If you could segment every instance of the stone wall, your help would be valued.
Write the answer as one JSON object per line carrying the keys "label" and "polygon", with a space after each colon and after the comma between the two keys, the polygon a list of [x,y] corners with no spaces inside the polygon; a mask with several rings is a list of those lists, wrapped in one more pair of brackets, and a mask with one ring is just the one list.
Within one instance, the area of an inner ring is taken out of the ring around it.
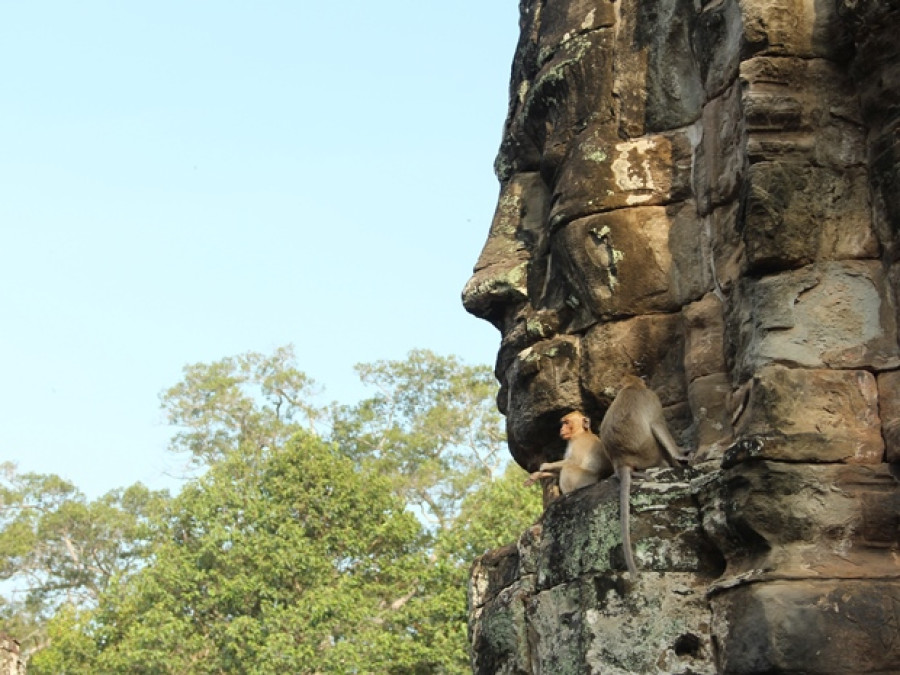
{"label": "stone wall", "polygon": [[601,419],[624,372],[641,374],[659,395],[674,435],[693,455],[690,470],[661,472],[633,491],[634,539],[641,578],[630,579],[621,560],[613,479],[550,505],[543,519],[515,545],[480,558],[473,568],[470,623],[476,673],[646,672],[651,673],[900,673],[900,490],[892,463],[900,461],[900,353],[897,333],[900,266],[900,2],[865,0],[520,0],[521,36],[513,61],[509,111],[496,167],[502,190],[485,248],[462,295],[467,310],[495,324],[502,335],[496,368],[512,457],[528,471],[561,455],[558,417],[575,408]]}
{"label": "stone wall", "polygon": [[25,675],[25,664],[21,657],[19,642],[7,636],[0,634],[0,675]]}
{"label": "stone wall", "polygon": [[471,628],[474,670],[478,673],[616,673],[667,672],[714,673],[712,636],[706,589],[721,570],[721,557],[706,541],[688,477],[670,469],[636,485],[632,495],[632,533],[637,543],[635,557],[642,571],[637,580],[615,570],[624,568],[618,522],[616,481],[605,481],[551,503],[541,520],[514,544],[487,554],[475,563],[470,586]]}

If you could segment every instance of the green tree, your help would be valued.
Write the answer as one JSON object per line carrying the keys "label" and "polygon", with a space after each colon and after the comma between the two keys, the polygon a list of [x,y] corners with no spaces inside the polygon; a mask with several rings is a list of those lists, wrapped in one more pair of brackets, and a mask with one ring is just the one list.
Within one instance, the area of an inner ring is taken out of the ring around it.
{"label": "green tree", "polygon": [[422,574],[422,591],[410,600],[409,611],[414,615],[431,617],[429,642],[445,654],[445,665],[468,673],[466,624],[468,571],[474,558],[491,548],[512,542],[537,519],[541,509],[540,491],[524,489],[525,471],[505,460],[505,433],[495,403],[497,384],[489,367],[464,365],[455,356],[443,357],[426,350],[413,350],[404,361],[384,361],[356,366],[363,382],[377,389],[375,396],[335,411],[332,434],[340,448],[359,463],[369,463],[391,479],[394,488],[430,526],[427,547],[431,564]]}
{"label": "green tree", "polygon": [[146,563],[153,543],[152,520],[168,499],[168,493],[151,491],[141,484],[112,491],[91,502],[72,484],[55,475],[19,474],[10,463],[0,466],[0,577],[12,588],[0,610],[0,625],[4,631],[19,637],[26,656],[46,643],[45,621],[65,605],[75,612],[93,607],[114,578],[128,576]]}
{"label": "green tree", "polygon": [[451,526],[465,494],[490,482],[503,465],[502,451],[505,440],[501,418],[495,407],[496,383],[489,367],[465,365],[454,356],[441,356],[427,350],[413,350],[403,361],[382,361],[355,366],[363,383],[375,388],[376,394],[356,405],[337,408],[334,413],[333,437],[342,450],[358,461],[373,461],[380,471],[392,477],[395,489],[438,530]]}
{"label": "green tree", "polygon": [[280,451],[250,460],[239,450],[227,454],[174,499],[164,542],[156,551],[155,562],[110,591],[95,618],[94,636],[100,652],[94,667],[101,672],[154,673],[314,673],[401,673],[440,672],[444,655],[421,639],[421,629],[406,607],[419,591],[428,562],[421,546],[421,525],[392,492],[387,478],[359,470],[333,446],[312,435],[300,433]]}
{"label": "green tree", "polygon": [[253,352],[225,358],[210,364],[199,363],[185,366],[183,380],[164,392],[160,398],[170,424],[179,429],[172,438],[170,448],[176,452],[186,452],[201,466],[219,459],[239,445],[249,451],[281,447],[295,432],[305,428],[314,432],[316,420],[323,412],[311,402],[317,392],[315,382],[297,368],[292,346],[277,348],[271,356]]}
{"label": "green tree", "polygon": [[[471,558],[494,546],[513,541],[534,520],[540,508],[539,491],[523,489],[524,472],[504,461],[502,424],[493,404],[497,386],[489,370],[418,349],[404,361],[383,361],[357,367],[363,381],[376,389],[376,394],[354,406],[332,406],[330,434],[325,436],[322,411],[313,405],[314,383],[296,368],[290,347],[268,356],[253,353],[185,368],[185,378],[162,395],[162,403],[177,431],[171,448],[189,452],[203,472],[149,519],[143,540],[136,532],[121,534],[124,550],[138,554],[135,567],[120,566],[98,584],[90,602],[74,603],[62,595],[44,632],[50,643],[29,662],[29,675],[97,673],[468,673],[465,590]],[[72,588],[86,587],[82,578]]]}
{"label": "green tree", "polygon": [[508,463],[502,475],[466,495],[453,525],[440,533],[437,546],[440,555],[454,561],[467,575],[469,566],[475,558],[488,551],[513,542],[527,529],[537,521],[543,509],[541,491],[533,487],[523,487],[528,474],[516,464]]}
{"label": "green tree", "polygon": [[44,647],[35,653],[28,662],[27,671],[29,675],[94,675],[99,672],[96,668],[98,649],[92,632],[94,628],[94,619],[97,609],[79,608],[67,603],[60,606],[52,616],[41,628],[46,637]]}

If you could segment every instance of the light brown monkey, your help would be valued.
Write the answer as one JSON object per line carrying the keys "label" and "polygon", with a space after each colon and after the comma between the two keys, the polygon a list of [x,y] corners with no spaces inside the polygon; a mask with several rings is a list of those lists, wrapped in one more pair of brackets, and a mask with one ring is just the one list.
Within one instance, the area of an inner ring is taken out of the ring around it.
{"label": "light brown monkey", "polygon": [[559,473],[559,486],[564,495],[597,482],[601,479],[611,476],[613,472],[613,466],[603,449],[599,438],[590,429],[590,419],[577,410],[564,416],[560,423],[560,437],[567,442],[564,458],[559,461],[541,464],[539,470],[531,474],[525,482],[526,486],[531,485],[541,478],[552,477]]}
{"label": "light brown monkey", "polygon": [[630,375],[623,378],[623,386],[610,406],[600,425],[599,436],[603,450],[612,463],[614,471],[620,482],[620,519],[625,560],[630,573],[636,577],[638,573],[634,560],[631,543],[629,523],[630,507],[629,501],[632,473],[653,467],[668,465],[675,466],[686,459],[672,437],[665,422],[661,403],[657,395],[638,377]]}

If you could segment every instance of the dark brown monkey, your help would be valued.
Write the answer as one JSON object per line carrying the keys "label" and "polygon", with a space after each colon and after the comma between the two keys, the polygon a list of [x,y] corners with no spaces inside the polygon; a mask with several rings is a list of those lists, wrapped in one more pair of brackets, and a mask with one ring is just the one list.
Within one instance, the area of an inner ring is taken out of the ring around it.
{"label": "dark brown monkey", "polygon": [[629,522],[630,508],[630,493],[632,474],[653,467],[668,465],[675,466],[686,459],[672,437],[665,422],[661,403],[657,395],[647,387],[639,377],[629,375],[624,378],[622,387],[607,411],[600,425],[599,436],[603,451],[612,463],[614,471],[620,482],[620,519],[625,560],[630,573],[637,577],[638,571],[634,561],[631,543]]}
{"label": "dark brown monkey", "polygon": [[613,475],[613,466],[603,449],[599,438],[590,429],[590,419],[577,410],[564,416],[560,423],[560,437],[567,442],[564,458],[557,462],[542,463],[538,471],[532,473],[525,482],[526,486],[531,485],[539,479],[559,475],[559,486],[564,495],[597,482],[601,479]]}

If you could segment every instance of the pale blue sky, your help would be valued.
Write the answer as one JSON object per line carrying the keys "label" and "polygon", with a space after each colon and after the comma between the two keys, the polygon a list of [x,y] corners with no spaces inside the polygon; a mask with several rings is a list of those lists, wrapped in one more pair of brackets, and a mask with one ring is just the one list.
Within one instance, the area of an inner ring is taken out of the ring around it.
{"label": "pale blue sky", "polygon": [[0,459],[18,462],[20,470],[59,473],[93,495],[140,480],[153,487],[172,486],[165,474],[179,472],[182,460],[165,452],[169,432],[159,408],[158,393],[178,381],[185,364],[294,343],[300,367],[326,388],[322,401],[354,402],[364,394],[352,369],[354,363],[401,358],[413,347],[457,354],[470,363],[492,363],[499,339],[493,327],[464,313],[458,296],[485,239],[498,190],[492,169],[506,111],[509,68],[518,33],[516,0],[282,1],[0,2],[0,277]]}

